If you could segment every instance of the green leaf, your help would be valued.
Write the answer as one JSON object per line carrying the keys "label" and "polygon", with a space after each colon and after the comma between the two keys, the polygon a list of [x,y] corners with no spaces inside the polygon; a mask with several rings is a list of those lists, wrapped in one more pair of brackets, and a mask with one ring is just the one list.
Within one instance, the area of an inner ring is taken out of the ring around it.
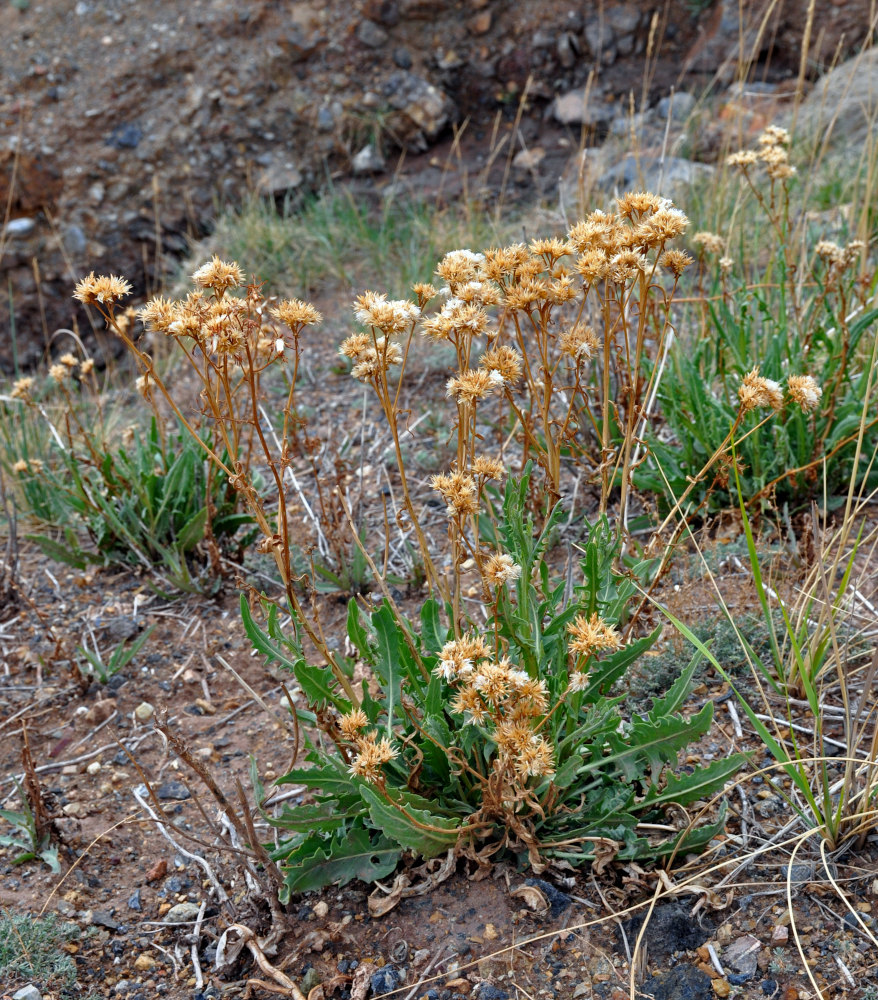
{"label": "green leaf", "polygon": [[83,551],[72,529],[67,528],[65,532],[65,542],[61,543],[47,536],[41,535],[26,535],[27,540],[34,542],[47,557],[54,560],[78,569],[85,569],[91,563],[100,562],[100,559],[87,552]]}
{"label": "green leaf", "polygon": [[293,667],[293,672],[309,703],[319,709],[331,704],[340,714],[345,714],[351,710],[350,702],[336,694],[333,687],[335,680],[329,667],[308,664],[304,659],[300,659]]}
{"label": "green leaf", "polygon": [[369,641],[369,635],[362,623],[359,606],[356,599],[352,599],[348,602],[347,633],[350,641],[366,662],[371,662],[372,652]]}
{"label": "green leaf", "polygon": [[649,718],[654,721],[679,711],[683,704],[688,693],[695,671],[704,655],[697,649],[688,665],[677,678],[666,693],[664,697],[655,699]]}
{"label": "green leaf", "polygon": [[458,824],[456,820],[436,816],[425,810],[405,806],[408,815],[389,803],[366,784],[360,786],[360,793],[369,810],[370,817],[373,825],[404,848],[410,849],[426,859],[436,856],[446,851],[456,843],[458,835]]}
{"label": "green leaf", "polygon": [[684,805],[702,798],[709,798],[721,790],[727,780],[733,777],[747,761],[746,755],[738,753],[713,762],[706,766],[696,768],[692,774],[668,775],[664,788],[659,789],[653,784],[640,804],[645,807],[655,807],[673,803],[679,805]]}
{"label": "green leaf", "polygon": [[349,831],[337,833],[331,839],[314,833],[287,855],[282,867],[285,882],[286,898],[283,902],[288,902],[290,893],[316,890],[331,884],[344,885],[354,879],[370,882],[385,876],[394,870],[401,856],[401,850],[380,834],[370,836],[369,831],[360,827]]}
{"label": "green leaf", "polygon": [[204,539],[208,513],[207,508],[203,507],[188,520],[177,535],[177,549],[182,552],[189,552],[200,542]]}
{"label": "green leaf", "polygon": [[287,669],[293,671],[298,661],[290,658],[280,643],[272,641],[269,635],[253,619],[246,594],[242,592],[240,600],[240,612],[245,631],[254,649],[262,654],[267,658],[267,662],[276,662]]}

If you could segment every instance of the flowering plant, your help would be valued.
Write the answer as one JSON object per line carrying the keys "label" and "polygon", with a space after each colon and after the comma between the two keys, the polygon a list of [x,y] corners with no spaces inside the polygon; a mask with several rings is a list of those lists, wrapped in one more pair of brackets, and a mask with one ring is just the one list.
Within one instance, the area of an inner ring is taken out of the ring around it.
{"label": "flowering plant", "polygon": [[[307,662],[300,644],[273,621],[261,629],[243,602],[245,626],[256,649],[291,669],[310,703],[328,741],[309,743],[306,767],[292,768],[277,784],[301,784],[312,790],[314,802],[263,814],[268,823],[286,832],[272,855],[283,866],[286,893],[357,877],[368,881],[390,873],[406,849],[427,859],[451,850],[480,864],[504,850],[519,854],[539,872],[554,857],[577,865],[600,858],[648,859],[699,849],[723,826],[724,810],[711,813],[711,822],[679,821],[680,808],[711,797],[742,766],[739,754],[677,773],[677,753],[708,730],[713,715],[710,701],[688,720],[679,713],[697,663],[693,661],[647,716],[626,716],[612,686],[657,639],[659,631],[625,643],[619,629],[637,592],[628,578],[613,569],[619,546],[605,519],[590,525],[581,564],[582,578],[568,597],[565,581],[554,580],[546,555],[547,540],[562,514],[556,507],[539,533],[526,513],[529,474],[508,482],[497,523],[505,550],[500,581],[495,577],[493,613],[481,628],[471,621],[456,634],[441,624],[441,604],[428,598],[414,622],[387,600],[367,614],[351,600],[346,631],[354,654],[342,664],[348,676],[365,675],[356,705],[331,689]],[[676,826],[668,826],[668,804],[675,803]]]}

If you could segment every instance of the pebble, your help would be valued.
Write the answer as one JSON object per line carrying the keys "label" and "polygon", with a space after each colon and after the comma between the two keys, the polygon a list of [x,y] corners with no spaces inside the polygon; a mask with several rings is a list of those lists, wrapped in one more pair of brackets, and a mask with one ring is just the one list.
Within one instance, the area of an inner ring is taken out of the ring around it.
{"label": "pebble", "polygon": [[724,965],[729,965],[739,973],[751,978],[756,974],[758,953],[761,947],[760,941],[752,935],[745,935],[732,942],[728,947],[723,949],[722,957]]}
{"label": "pebble", "polygon": [[568,907],[571,905],[571,897],[558,889],[550,883],[540,879],[532,878],[525,879],[525,884],[539,889],[543,892],[550,905],[550,914],[552,918],[556,917]]}
{"label": "pebble", "polygon": [[399,970],[392,966],[385,966],[372,974],[370,981],[372,992],[377,995],[390,992],[396,989],[403,984],[403,978]]}
{"label": "pebble", "polygon": [[770,941],[772,945],[781,945],[786,944],[789,938],[789,928],[784,925],[775,925],[773,928]]}
{"label": "pebble", "polygon": [[477,994],[478,1000],[509,1000],[509,993],[489,983],[483,983],[480,987]]}
{"label": "pebble", "polygon": [[370,20],[364,19],[358,26],[356,33],[357,37],[362,43],[368,47],[377,49],[383,46],[388,40],[388,34],[381,26]]}
{"label": "pebble", "polygon": [[524,172],[531,172],[536,170],[545,157],[546,153],[545,149],[539,146],[536,146],[530,149],[520,150],[513,159],[512,164],[514,169]]}
{"label": "pebble", "polygon": [[161,784],[158,788],[157,793],[158,798],[163,801],[174,800],[186,800],[190,798],[190,794],[187,788],[181,781],[171,780]]}
{"label": "pebble", "polygon": [[116,701],[111,698],[97,700],[85,714],[85,721],[91,725],[98,725],[106,721],[116,710]]}
{"label": "pebble", "polygon": [[100,910],[93,911],[90,923],[96,926],[100,926],[112,931],[118,931],[121,927],[113,918],[109,912]]}
{"label": "pebble", "polygon": [[386,168],[386,163],[383,157],[372,144],[368,144],[356,153],[352,160],[352,165],[353,173],[361,175],[363,174],[382,173]]}
{"label": "pebble", "polygon": [[658,102],[657,109],[659,117],[663,119],[670,117],[673,121],[680,122],[685,121],[692,112],[696,104],[696,97],[684,91],[679,91],[662,99]]}
{"label": "pebble", "polygon": [[156,960],[152,955],[145,953],[138,955],[134,963],[135,969],[142,972],[150,971],[156,964]]}
{"label": "pebble", "polygon": [[100,772],[102,768],[101,762],[96,760],[88,764],[86,771],[89,775],[94,775]]}
{"label": "pebble", "polygon": [[321,919],[325,918],[329,912],[329,906],[324,900],[320,900],[313,906],[313,913],[316,918]]}
{"label": "pebble", "polygon": [[200,905],[192,902],[185,902],[174,905],[168,910],[164,916],[165,921],[172,923],[179,923],[196,920],[200,911]]}
{"label": "pebble", "polygon": [[146,723],[154,716],[154,708],[152,704],[145,702],[140,703],[134,711],[134,716],[139,722]]}
{"label": "pebble", "polygon": [[24,217],[10,220],[5,227],[5,234],[10,237],[23,237],[29,235],[35,228],[36,224],[34,219]]}
{"label": "pebble", "polygon": [[614,109],[602,99],[594,89],[580,88],[556,97],[552,107],[552,115],[559,123],[567,125],[579,125],[596,126],[609,123],[614,118]]}
{"label": "pebble", "polygon": [[647,994],[652,994],[655,1000],[707,1000],[715,995],[711,986],[712,981],[708,975],[690,965],[683,965],[670,971],[653,976],[642,984],[641,991]]}
{"label": "pebble", "polygon": [[142,911],[141,891],[138,887],[128,898],[127,903],[128,908],[134,911]]}
{"label": "pebble", "polygon": [[13,1000],[42,1000],[42,995],[38,989],[30,984],[22,988],[12,995]]}

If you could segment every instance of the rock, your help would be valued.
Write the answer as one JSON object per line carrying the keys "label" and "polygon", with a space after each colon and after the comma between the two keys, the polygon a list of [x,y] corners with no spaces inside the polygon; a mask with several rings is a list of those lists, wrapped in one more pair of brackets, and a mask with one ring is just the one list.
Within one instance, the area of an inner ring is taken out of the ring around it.
{"label": "rock", "polygon": [[[302,184],[303,176],[301,172],[292,161],[285,159],[276,159],[261,173],[256,182],[256,189],[259,194],[267,196],[275,196],[282,195],[287,191],[297,188]],[[321,109],[321,112],[326,111],[331,115],[328,109]],[[318,111],[318,124],[320,113]]]}
{"label": "rock", "polygon": [[550,883],[540,879],[534,878],[529,878],[525,880],[525,884],[540,889],[543,893],[548,901],[550,906],[550,914],[552,918],[555,918],[571,904],[571,897],[558,889]]}
{"label": "rock", "polygon": [[723,964],[730,966],[737,972],[750,978],[756,974],[758,953],[761,948],[761,942],[752,935],[746,935],[735,940],[727,947],[723,949],[722,956]]}
{"label": "rock", "polygon": [[731,992],[731,985],[726,979],[721,978],[712,981],[712,986],[714,993],[717,997],[724,998],[728,997]]}
{"label": "rock", "polygon": [[136,958],[134,964],[134,968],[141,972],[145,972],[149,971],[155,967],[156,961],[154,957],[147,953],[142,953]]}
{"label": "rock", "polygon": [[551,112],[554,118],[563,125],[585,125],[595,127],[608,125],[614,115],[613,108],[594,90],[586,87],[577,89],[556,97]]}
{"label": "rock", "polygon": [[106,144],[117,149],[134,149],[139,145],[143,137],[143,130],[135,124],[131,123],[124,123],[114,127],[108,138],[106,140]]}
{"label": "rock", "polygon": [[378,970],[371,975],[370,980],[371,987],[373,994],[379,995],[393,991],[403,984],[404,979],[400,971],[390,964]]}
{"label": "rock", "polygon": [[354,174],[360,175],[364,174],[381,173],[386,169],[386,163],[383,157],[372,144],[368,144],[355,154],[352,160],[352,169]]}
{"label": "rock", "polygon": [[6,224],[4,231],[5,235],[12,238],[28,236],[35,228],[36,224],[35,219],[24,217],[12,219]]}
{"label": "rock", "polygon": [[384,95],[394,112],[388,118],[388,131],[399,137],[401,143],[409,152],[424,152],[428,147],[428,142],[436,138],[441,131],[456,115],[456,106],[446,93],[422,77],[407,71],[393,72],[385,83],[383,89]]}
{"label": "rock", "polygon": [[113,699],[98,699],[85,714],[85,720],[90,726],[95,726],[107,721],[116,710],[116,701]]}
{"label": "rock", "polygon": [[597,187],[608,193],[624,193],[630,190],[643,190],[668,198],[684,205],[693,185],[711,178],[717,170],[713,166],[677,157],[661,157],[657,155],[636,156],[629,154],[597,178]]}
{"label": "rock", "polygon": [[490,30],[492,23],[492,15],[490,10],[484,10],[467,21],[467,27],[470,33],[477,36],[485,34]]}
{"label": "rock", "polygon": [[773,945],[782,945],[786,944],[789,938],[789,927],[781,924],[773,926],[770,942]]}
{"label": "rock", "polygon": [[707,1000],[713,996],[710,976],[692,966],[685,965],[649,978],[641,985],[640,991],[645,994],[651,994],[654,1000]]}
{"label": "rock", "polygon": [[658,102],[657,111],[660,118],[665,119],[670,117],[673,122],[684,122],[692,112],[697,102],[694,96],[684,91],[680,91],[663,98]]}
{"label": "rock", "polygon": [[75,224],[65,226],[62,232],[61,239],[64,248],[70,255],[81,256],[86,252],[88,245],[86,234],[81,227]]}
{"label": "rock", "polygon": [[153,705],[147,702],[141,702],[134,711],[134,715],[137,720],[142,723],[148,722],[154,716],[154,709]]}
{"label": "rock", "polygon": [[393,50],[392,58],[395,65],[401,69],[406,70],[410,69],[413,64],[412,56],[406,48],[402,47],[398,47]]}
{"label": "rock", "polygon": [[[776,17],[768,24],[764,23],[762,5],[752,5],[742,8],[738,0],[720,0],[710,16],[703,21],[703,28],[683,62],[682,72],[704,72],[715,74],[715,78],[722,83],[730,83],[737,71],[739,53],[744,51],[754,64],[774,37],[773,27]],[[729,39],[735,39],[735,44],[729,45]]]}
{"label": "rock", "polygon": [[94,775],[100,772],[102,768],[101,762],[96,760],[91,762],[90,762],[86,768],[86,773],[90,775]]}
{"label": "rock", "polygon": [[180,923],[196,920],[200,911],[200,905],[192,902],[183,902],[175,905],[170,908],[164,916],[164,920],[170,923]]}
{"label": "rock", "polygon": [[568,69],[572,68],[575,64],[579,54],[579,44],[576,35],[569,31],[564,31],[559,35],[555,44],[555,48],[558,59],[563,68]]}
{"label": "rock", "polygon": [[399,3],[395,0],[367,0],[363,5],[362,12],[364,16],[387,27],[393,27],[400,21]]}
{"label": "rock", "polygon": [[[680,901],[670,901],[656,906],[649,920],[647,935],[650,953],[657,963],[666,963],[675,953],[692,950],[702,945],[713,933],[714,927],[710,920],[706,918],[700,921],[691,916],[691,907]],[[629,941],[634,940],[642,928],[644,917],[638,914],[622,923]]]}
{"label": "rock", "polygon": [[544,148],[537,146],[530,149],[526,149],[519,151],[513,159],[512,164],[513,168],[522,172],[531,172],[535,171],[546,156],[546,152]]}
{"label": "rock", "polygon": [[842,64],[822,78],[800,106],[797,119],[797,136],[821,142],[827,140],[832,148],[851,152],[851,156],[859,156],[863,145],[871,134],[878,109],[878,46]]}
{"label": "rock", "polygon": [[138,887],[128,898],[127,903],[128,908],[134,911],[141,912],[142,908],[141,891]]}
{"label": "rock", "polygon": [[365,19],[358,26],[356,32],[357,37],[362,43],[368,47],[377,49],[383,46],[387,41],[389,37],[387,31],[378,24],[371,20]]}
{"label": "rock", "polygon": [[103,927],[112,931],[119,931],[120,925],[113,918],[109,912],[101,910],[96,910],[92,912],[91,925]]}
{"label": "rock", "polygon": [[38,989],[34,986],[29,984],[29,985],[23,987],[12,995],[12,1000],[42,1000],[42,995]]}
{"label": "rock", "polygon": [[508,992],[488,983],[482,983],[477,989],[475,996],[480,1000],[509,1000],[510,995]]}
{"label": "rock", "polygon": [[190,794],[187,788],[182,782],[175,780],[171,780],[161,784],[157,790],[157,796],[161,801],[176,800],[186,800],[190,798]]}

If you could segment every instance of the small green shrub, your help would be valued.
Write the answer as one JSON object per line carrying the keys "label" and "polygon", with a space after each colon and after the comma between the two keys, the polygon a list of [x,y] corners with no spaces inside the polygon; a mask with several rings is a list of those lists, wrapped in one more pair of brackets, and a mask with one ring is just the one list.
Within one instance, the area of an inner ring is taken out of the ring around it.
{"label": "small green shrub", "polygon": [[23,980],[38,980],[50,987],[69,986],[76,982],[76,969],[72,957],[63,950],[63,945],[76,939],[79,935],[79,928],[74,924],[60,922],[53,913],[40,918],[27,914],[15,914],[5,910],[0,913],[0,983],[18,984]]}

